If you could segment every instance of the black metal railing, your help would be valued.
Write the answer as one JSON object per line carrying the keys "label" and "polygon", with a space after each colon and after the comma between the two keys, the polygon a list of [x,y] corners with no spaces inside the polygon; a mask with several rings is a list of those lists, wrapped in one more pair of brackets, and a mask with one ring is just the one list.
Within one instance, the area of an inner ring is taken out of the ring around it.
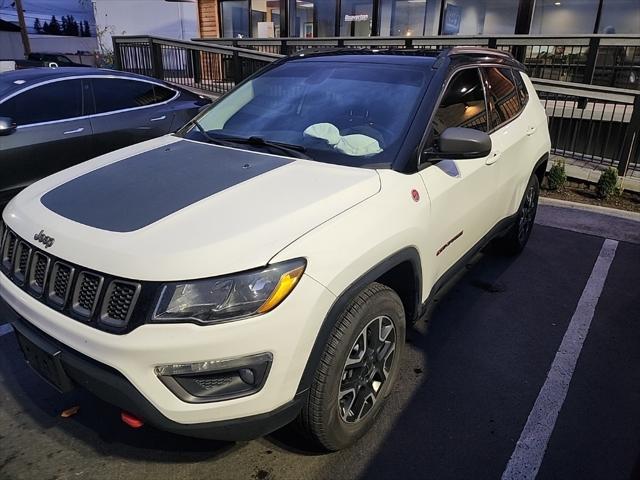
{"label": "black metal railing", "polygon": [[640,172],[640,92],[633,90],[617,89],[533,78],[532,80],[540,99],[547,113],[552,144],[552,152],[560,156],[584,161],[590,165],[614,166],[621,176],[633,172]]}
{"label": "black metal railing", "polygon": [[474,46],[484,46],[509,51],[526,66],[532,77],[623,88],[640,89],[640,35],[615,35],[565,36],[561,37],[524,35],[510,36],[450,36],[428,37],[351,37],[317,38],[231,39],[203,38],[196,41],[211,44],[232,46],[268,53],[289,55],[301,50],[309,48],[363,47],[370,48],[420,48],[437,50],[445,47],[461,45]]}
{"label": "black metal railing", "polygon": [[[547,112],[554,153],[596,165],[615,166],[622,176],[631,171],[640,173],[640,91],[576,83],[566,80],[582,77],[585,67],[577,62],[566,62],[558,65],[539,63],[529,69],[534,85]],[[335,48],[340,41],[343,47],[355,47],[388,48],[387,39],[376,37],[365,39],[296,39],[290,43],[288,39],[252,40],[221,40],[215,43],[190,42],[148,37],[114,37],[116,63],[122,70],[143,74],[188,87],[216,94],[224,93],[259,69],[283,55],[261,50],[256,52],[255,47],[272,48],[275,42],[286,40],[288,48]],[[436,50],[459,43],[460,38],[467,38],[463,44],[490,45],[505,50],[510,49],[506,37],[494,42],[482,37],[439,37],[427,39],[394,39],[394,45],[404,49],[409,43],[414,47]],[[542,46],[526,45],[529,57],[541,58]],[[575,45],[563,45],[567,49],[583,48]]]}
{"label": "black metal railing", "polygon": [[121,70],[153,77],[191,88],[219,94],[224,93],[248,76],[282,56],[224,45],[216,45],[146,36],[132,36],[130,37],[113,37],[115,61],[117,67]]}

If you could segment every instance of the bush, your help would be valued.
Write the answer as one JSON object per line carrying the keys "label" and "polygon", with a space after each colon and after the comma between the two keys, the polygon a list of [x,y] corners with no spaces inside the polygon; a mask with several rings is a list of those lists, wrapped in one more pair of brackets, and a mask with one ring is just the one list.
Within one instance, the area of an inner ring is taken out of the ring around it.
{"label": "bush", "polygon": [[549,190],[560,191],[564,189],[567,179],[564,161],[560,161],[553,164],[548,173],[547,181]]}
{"label": "bush", "polygon": [[599,198],[604,199],[608,199],[612,196],[620,193],[620,190],[618,186],[618,174],[616,168],[610,167],[603,171],[596,186],[596,193]]}

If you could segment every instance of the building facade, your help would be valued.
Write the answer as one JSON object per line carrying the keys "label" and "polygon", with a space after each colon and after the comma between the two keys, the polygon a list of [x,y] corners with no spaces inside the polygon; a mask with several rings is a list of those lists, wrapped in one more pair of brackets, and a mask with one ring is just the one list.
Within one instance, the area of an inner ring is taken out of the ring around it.
{"label": "building facade", "polygon": [[530,34],[557,35],[605,33],[640,34],[640,0],[198,0],[200,37],[248,38],[297,37],[301,38],[391,36],[471,35]]}

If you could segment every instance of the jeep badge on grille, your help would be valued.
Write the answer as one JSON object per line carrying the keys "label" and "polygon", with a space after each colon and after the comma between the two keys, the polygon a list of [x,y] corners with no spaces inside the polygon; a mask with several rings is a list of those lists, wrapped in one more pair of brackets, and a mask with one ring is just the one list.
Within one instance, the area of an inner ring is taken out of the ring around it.
{"label": "jeep badge on grille", "polygon": [[55,239],[52,237],[45,235],[44,230],[41,230],[40,232],[34,235],[34,240],[44,244],[45,248],[47,248],[51,247],[54,243]]}

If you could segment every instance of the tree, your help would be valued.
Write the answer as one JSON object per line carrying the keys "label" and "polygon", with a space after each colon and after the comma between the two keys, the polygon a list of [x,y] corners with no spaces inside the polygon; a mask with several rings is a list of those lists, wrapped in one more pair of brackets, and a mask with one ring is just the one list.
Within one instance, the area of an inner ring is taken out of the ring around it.
{"label": "tree", "polygon": [[55,15],[54,14],[51,18],[49,25],[49,33],[53,35],[60,35],[61,33],[61,28],[60,24]]}
{"label": "tree", "polygon": [[82,34],[82,36],[87,37],[91,37],[91,32],[89,22],[86,20],[85,19],[82,23],[84,28],[82,29],[84,30]]}
{"label": "tree", "polygon": [[50,32],[50,28],[49,23],[45,21],[43,24],[42,28],[42,32],[46,34],[49,34]]}
{"label": "tree", "polygon": [[39,18],[36,18],[34,22],[34,23],[33,27],[36,32],[36,33],[41,34],[43,29],[40,21]]}

